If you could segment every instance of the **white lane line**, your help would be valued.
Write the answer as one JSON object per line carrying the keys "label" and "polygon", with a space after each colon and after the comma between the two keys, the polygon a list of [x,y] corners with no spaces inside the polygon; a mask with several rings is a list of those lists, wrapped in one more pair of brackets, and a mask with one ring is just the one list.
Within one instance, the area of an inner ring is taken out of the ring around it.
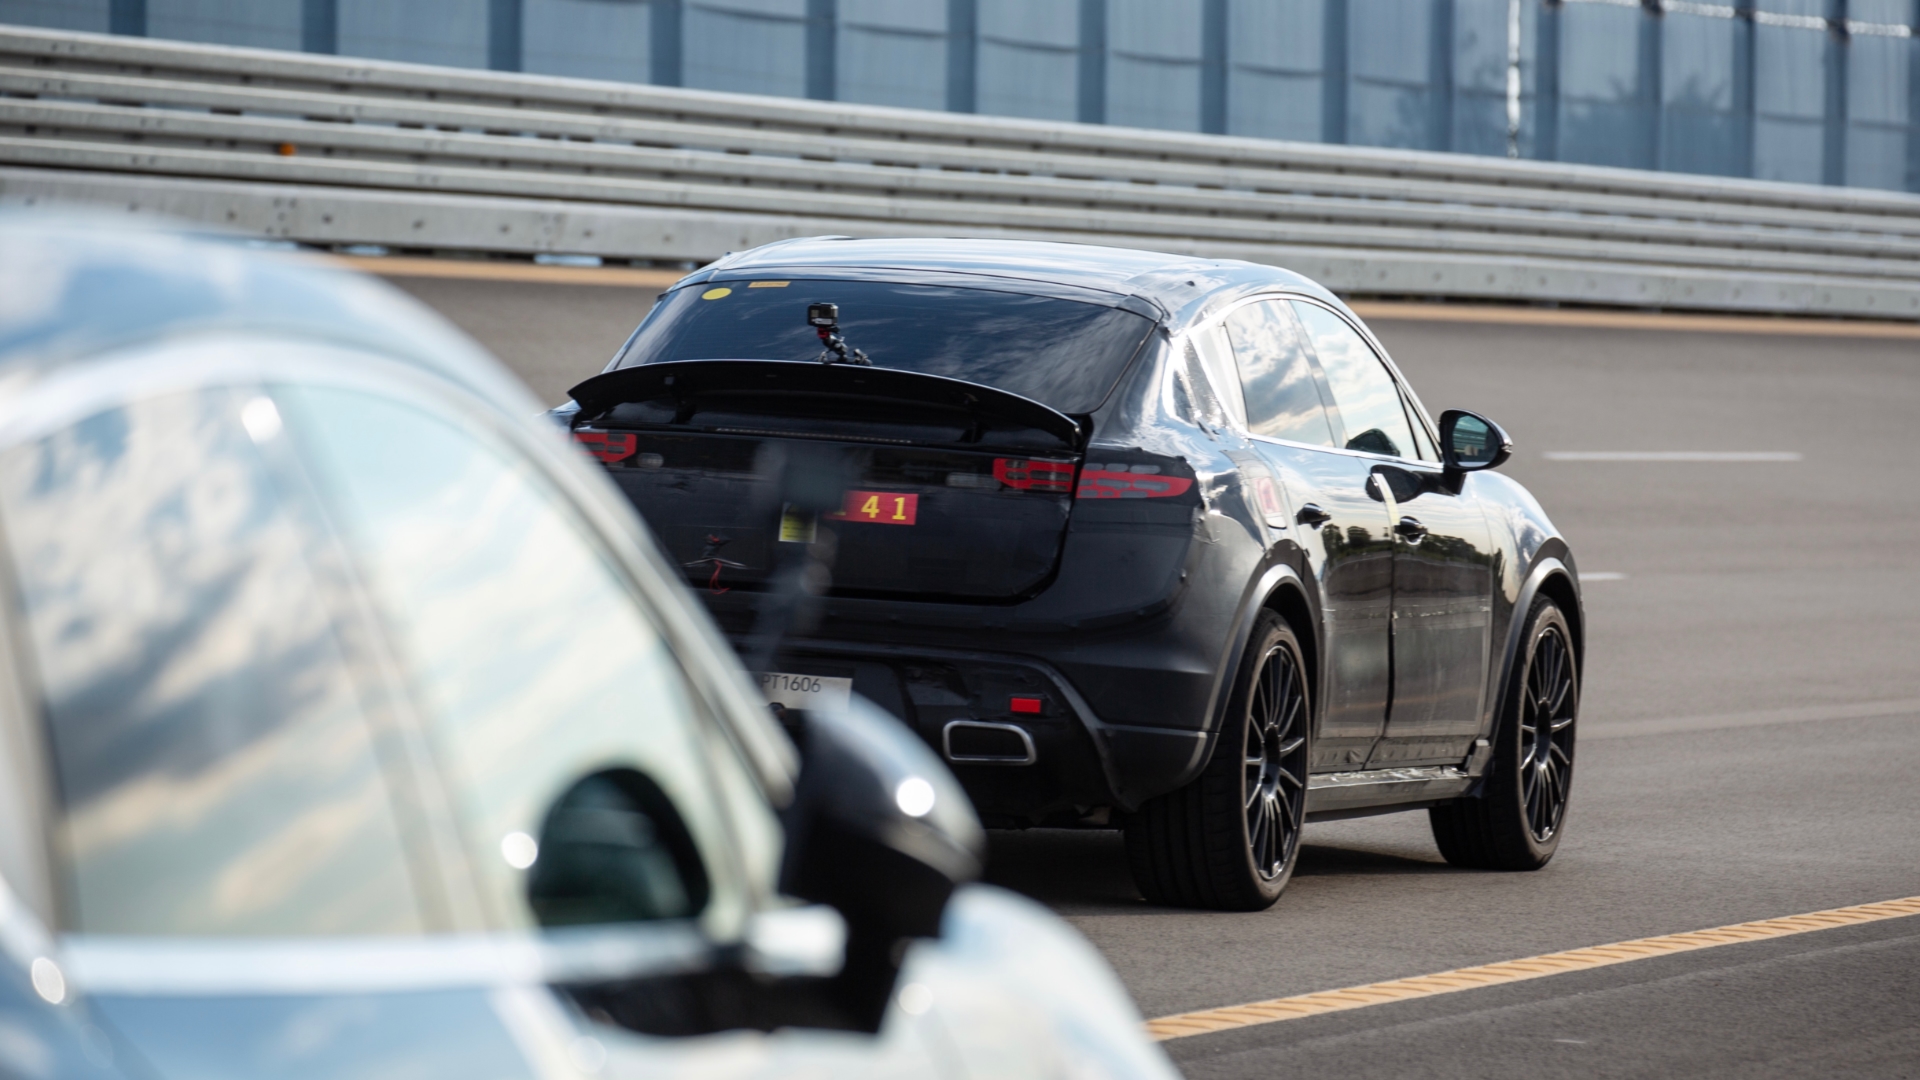
{"label": "white lane line", "polygon": [[1578,576],[1581,583],[1593,582],[1617,581],[1626,579],[1628,575],[1623,572],[1581,572]]}
{"label": "white lane line", "polygon": [[1803,460],[1803,454],[1796,452],[1774,451],[1548,451],[1543,455],[1547,460],[1560,461],[1621,462],[1790,462]]}
{"label": "white lane line", "polygon": [[1838,705],[1815,706],[1734,713],[1607,722],[1583,723],[1578,734],[1579,741],[1586,741],[1789,724],[1920,715],[1920,697]]}

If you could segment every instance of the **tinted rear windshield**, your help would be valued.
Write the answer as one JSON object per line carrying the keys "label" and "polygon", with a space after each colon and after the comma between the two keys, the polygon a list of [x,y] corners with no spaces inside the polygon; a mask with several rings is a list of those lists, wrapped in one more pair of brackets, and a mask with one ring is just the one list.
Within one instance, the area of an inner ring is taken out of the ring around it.
{"label": "tinted rear windshield", "polygon": [[1082,302],[1001,291],[869,281],[793,280],[757,282],[735,281],[688,287],[673,294],[648,318],[619,361],[619,367],[683,360],[720,359],[818,360],[823,347],[805,317],[810,303],[837,303],[840,326],[849,347],[862,350],[875,366],[920,372],[979,383],[1036,400],[1064,413],[1088,413],[1100,406],[1151,328],[1151,321],[1126,311]]}

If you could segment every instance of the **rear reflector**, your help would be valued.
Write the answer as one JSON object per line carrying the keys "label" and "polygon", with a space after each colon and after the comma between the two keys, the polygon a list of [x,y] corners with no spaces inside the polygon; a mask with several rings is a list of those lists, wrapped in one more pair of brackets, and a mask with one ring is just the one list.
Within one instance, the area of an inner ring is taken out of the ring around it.
{"label": "rear reflector", "polygon": [[1042,699],[1037,697],[1014,696],[1010,698],[1010,712],[1017,714],[1039,714],[1042,710]]}
{"label": "rear reflector", "polygon": [[1017,490],[1065,493],[1072,491],[1074,467],[1073,462],[1010,458],[995,458],[993,467],[994,477],[1000,482]]}
{"label": "rear reflector", "polygon": [[1110,465],[1089,464],[1082,469],[1076,497],[1084,499],[1173,497],[1185,494],[1194,484],[1191,478],[1161,474],[1160,466],[1116,464]]}
{"label": "rear reflector", "polygon": [[596,458],[605,463],[619,462],[633,455],[637,448],[637,436],[633,434],[619,434],[583,430],[574,432],[574,438]]}

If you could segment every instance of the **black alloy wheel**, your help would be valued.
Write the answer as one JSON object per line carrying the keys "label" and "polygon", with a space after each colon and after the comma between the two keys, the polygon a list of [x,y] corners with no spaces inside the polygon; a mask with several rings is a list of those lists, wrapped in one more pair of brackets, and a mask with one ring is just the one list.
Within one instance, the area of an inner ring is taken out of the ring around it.
{"label": "black alloy wheel", "polygon": [[1530,610],[1523,653],[1513,675],[1494,742],[1493,759],[1481,794],[1432,808],[1429,819],[1440,851],[1450,864],[1481,869],[1532,870],[1545,866],[1556,850],[1563,831],[1572,782],[1579,692],[1577,666],[1567,622],[1555,601],[1540,596]]}
{"label": "black alloy wheel", "polygon": [[1304,822],[1306,773],[1306,703],[1300,667],[1288,644],[1277,640],[1260,660],[1248,713],[1245,758],[1246,823],[1249,849],[1255,870],[1265,880],[1291,870]]}
{"label": "black alloy wheel", "polygon": [[1256,623],[1222,729],[1206,769],[1186,787],[1148,801],[1128,820],[1126,840],[1133,877],[1145,899],[1156,904],[1224,910],[1261,910],[1277,901],[1296,865],[1304,820],[1312,712],[1302,651],[1290,627],[1274,613],[1263,612]]}
{"label": "black alloy wheel", "polygon": [[1530,834],[1537,843],[1550,842],[1557,834],[1567,806],[1572,767],[1574,702],[1571,653],[1561,628],[1549,625],[1536,642],[1523,695],[1520,725],[1522,795]]}

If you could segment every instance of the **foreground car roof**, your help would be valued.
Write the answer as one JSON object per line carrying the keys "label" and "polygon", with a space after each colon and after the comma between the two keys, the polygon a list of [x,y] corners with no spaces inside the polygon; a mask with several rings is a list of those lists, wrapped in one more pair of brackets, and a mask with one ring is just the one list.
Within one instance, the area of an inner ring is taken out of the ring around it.
{"label": "foreground car roof", "polygon": [[541,405],[496,361],[448,323],[377,279],[343,270],[325,258],[296,252],[263,251],[238,239],[165,230],[128,220],[15,212],[0,215],[0,383],[11,387],[65,363],[141,343],[211,333],[241,333],[360,348],[406,363],[468,389],[515,418],[536,415]]}
{"label": "foreground car roof", "polygon": [[1284,269],[1237,260],[1213,259],[1155,251],[1040,241],[951,238],[865,239],[815,237],[773,243],[728,256],[684,280],[681,285],[697,283],[713,275],[763,269],[811,267],[960,273],[1067,285],[1148,300],[1174,324],[1186,321],[1199,303],[1220,293],[1279,286],[1334,300],[1332,294],[1308,278]]}

